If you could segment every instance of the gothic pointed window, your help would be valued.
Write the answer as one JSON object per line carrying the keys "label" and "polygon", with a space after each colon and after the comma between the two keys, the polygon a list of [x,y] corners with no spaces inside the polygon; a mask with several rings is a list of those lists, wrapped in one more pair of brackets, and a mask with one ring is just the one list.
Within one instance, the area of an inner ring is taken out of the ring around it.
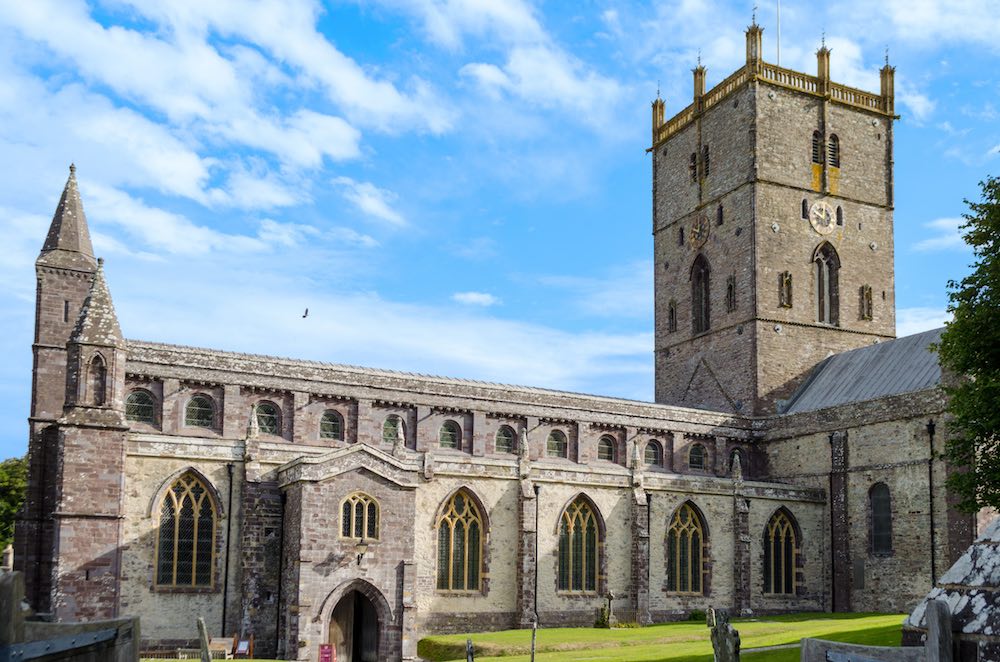
{"label": "gothic pointed window", "polygon": [[144,389],[136,389],[128,394],[126,401],[126,420],[151,425],[155,425],[156,419],[156,404],[154,399],[150,392]]}
{"label": "gothic pointed window", "polygon": [[822,165],[824,161],[823,154],[823,139],[821,134],[818,130],[813,132],[812,139],[812,163]]}
{"label": "gothic pointed window", "polygon": [[646,444],[644,450],[644,464],[647,466],[651,466],[658,467],[663,465],[663,448],[659,441],[655,440],[649,440]]}
{"label": "gothic pointed window", "polygon": [[92,405],[97,406],[102,406],[106,403],[107,370],[105,362],[103,358],[100,354],[95,354],[89,364],[87,370],[87,402]]}
{"label": "gothic pointed window", "polygon": [[480,591],[481,587],[484,531],[483,519],[475,500],[462,488],[454,494],[445,505],[437,523],[438,553],[436,589],[442,591]]}
{"label": "gothic pointed window", "polygon": [[839,168],[840,166],[840,144],[838,136],[836,134],[832,134],[829,139],[827,151],[828,165],[832,167]]}
{"label": "gothic pointed window", "polygon": [[671,592],[691,594],[702,594],[704,590],[704,547],[706,543],[705,527],[701,517],[691,503],[685,503],[676,510],[670,522],[666,537],[667,557],[667,590]]}
{"label": "gothic pointed window", "polygon": [[779,307],[786,308],[791,308],[793,300],[792,297],[793,292],[792,287],[792,273],[785,271],[779,274]]}
{"label": "gothic pointed window", "polygon": [[840,260],[836,251],[830,243],[825,242],[816,249],[814,256],[814,268],[816,288],[817,316],[817,322],[822,324],[837,325],[839,321],[839,276]]}
{"label": "gothic pointed window", "polygon": [[362,540],[379,540],[379,506],[375,499],[365,494],[359,492],[350,495],[341,502],[341,537]]}
{"label": "gothic pointed window", "polygon": [[213,572],[215,552],[216,508],[207,488],[194,473],[184,473],[169,489],[161,501],[157,539],[156,585],[163,587],[211,587],[213,582]]}
{"label": "gothic pointed window", "polygon": [[842,206],[837,206],[835,215],[836,219],[836,226],[844,226],[845,221],[844,218],[844,211]]}
{"label": "gothic pointed window", "polygon": [[673,333],[677,331],[677,305],[676,301],[672,300],[668,303],[668,333]]}
{"label": "gothic pointed window", "polygon": [[688,468],[702,470],[706,468],[706,452],[705,447],[701,444],[695,443],[690,448],[688,456]]}
{"label": "gothic pointed window", "polygon": [[515,440],[516,436],[514,431],[510,426],[504,425],[498,429],[495,438],[495,451],[498,453],[513,453],[515,449]]}
{"label": "gothic pointed window", "polygon": [[199,394],[192,397],[188,402],[185,408],[185,425],[193,427],[212,428],[215,424],[215,408],[213,400],[208,396]]}
{"label": "gothic pointed window", "polygon": [[691,272],[693,332],[697,334],[710,330],[710,269],[707,259],[700,253],[695,259]]}
{"label": "gothic pointed window", "polygon": [[617,462],[616,444],[614,438],[608,435],[603,435],[598,442],[598,459],[601,460],[611,462]]}
{"label": "gothic pointed window", "polygon": [[726,294],[726,308],[727,312],[734,312],[736,309],[736,278],[734,274],[727,277]]}
{"label": "gothic pointed window", "polygon": [[439,431],[439,443],[441,448],[461,450],[461,430],[457,423],[453,421],[446,421],[441,427]]}
{"label": "gothic pointed window", "polygon": [[870,545],[871,553],[876,556],[891,556],[893,551],[892,546],[892,519],[890,490],[886,484],[881,482],[873,485],[869,492],[870,526]]}
{"label": "gothic pointed window", "polygon": [[546,452],[547,456],[554,457],[568,458],[568,441],[566,435],[560,430],[553,430],[549,435],[547,439]]}
{"label": "gothic pointed window", "polygon": [[322,415],[320,421],[320,439],[327,439],[342,440],[344,433],[343,417],[336,410],[326,410]]}
{"label": "gothic pointed window", "polygon": [[596,512],[587,499],[578,496],[566,509],[560,518],[558,556],[558,571],[557,586],[559,591],[582,593],[598,591],[598,580],[600,531]]}
{"label": "gothic pointed window", "polygon": [[764,592],[770,594],[794,594],[796,586],[796,573],[799,545],[793,520],[785,510],[781,509],[774,514],[766,527],[764,537]]}
{"label": "gothic pointed window", "polygon": [[390,415],[385,420],[383,424],[382,435],[383,442],[389,444],[395,444],[399,439],[403,437],[404,431],[403,423],[400,417],[396,415]]}
{"label": "gothic pointed window", "polygon": [[276,435],[281,435],[281,421],[279,409],[275,403],[265,401],[257,403],[255,410],[256,420],[259,431],[263,434]]}

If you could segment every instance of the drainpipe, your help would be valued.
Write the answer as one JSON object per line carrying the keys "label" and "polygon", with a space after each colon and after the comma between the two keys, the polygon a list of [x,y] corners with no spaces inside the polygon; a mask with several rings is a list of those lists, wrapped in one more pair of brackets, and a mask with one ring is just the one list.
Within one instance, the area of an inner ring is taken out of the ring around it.
{"label": "drainpipe", "polygon": [[535,516],[536,520],[535,525],[534,563],[534,593],[533,597],[534,603],[533,607],[535,624],[538,620],[538,548],[539,536],[538,532],[539,528],[539,500],[540,486],[536,482],[533,486],[535,497]]}
{"label": "drainpipe", "polygon": [[232,519],[233,515],[232,505],[233,491],[233,464],[228,462],[226,466],[228,475],[229,485],[226,541],[226,546],[224,566],[223,585],[221,631],[219,636],[226,637],[226,632],[227,609],[228,603],[229,573],[230,559]]}
{"label": "drainpipe", "polygon": [[[650,587],[651,567],[651,551],[652,547],[651,524],[651,505],[652,493],[647,491],[646,496],[647,534],[647,544],[646,548],[647,556],[646,579],[646,591],[647,595],[646,602],[646,619],[651,623],[650,610],[651,586]],[[644,625],[647,623],[641,623]]]}
{"label": "drainpipe", "polygon": [[937,574],[936,569],[936,537],[934,492],[934,459],[935,455],[934,444],[936,426],[934,420],[930,419],[926,425],[926,429],[928,434],[929,452],[928,463],[928,486],[930,539],[930,556],[931,582],[932,588],[936,583]]}

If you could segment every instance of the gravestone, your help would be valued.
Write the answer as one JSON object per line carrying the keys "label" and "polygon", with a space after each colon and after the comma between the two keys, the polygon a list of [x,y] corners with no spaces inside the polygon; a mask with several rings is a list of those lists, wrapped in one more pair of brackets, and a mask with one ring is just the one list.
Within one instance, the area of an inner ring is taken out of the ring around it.
{"label": "gravestone", "polygon": [[727,610],[709,608],[706,621],[708,626],[711,630],[711,640],[713,647],[715,662],[740,662],[740,636],[738,632],[729,622],[729,615]]}

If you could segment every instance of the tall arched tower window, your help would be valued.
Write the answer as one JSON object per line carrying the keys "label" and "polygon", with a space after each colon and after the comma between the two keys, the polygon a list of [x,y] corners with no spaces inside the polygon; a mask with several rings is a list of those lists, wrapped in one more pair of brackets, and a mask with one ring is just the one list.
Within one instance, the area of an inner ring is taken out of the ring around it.
{"label": "tall arched tower window", "polygon": [[107,370],[105,362],[101,355],[95,354],[88,365],[87,374],[87,402],[92,405],[97,406],[103,406],[106,401]]}
{"label": "tall arched tower window", "polygon": [[574,500],[563,513],[560,521],[558,559],[558,590],[572,592],[597,592],[599,541],[599,527],[596,513],[587,499],[581,496]]}
{"label": "tall arched tower window", "polygon": [[704,523],[695,508],[689,503],[684,503],[673,515],[667,533],[667,590],[671,592],[701,594],[704,590],[704,581],[703,546],[706,540]]}
{"label": "tall arched tower window", "polygon": [[812,139],[812,150],[811,148],[812,163],[822,165],[824,160],[823,157],[823,141],[821,133],[817,130],[813,132]]}
{"label": "tall arched tower window", "polygon": [[840,144],[838,136],[836,134],[832,134],[829,139],[827,152],[828,162],[828,166],[839,168],[840,166]]}
{"label": "tall arched tower window", "polygon": [[710,276],[711,270],[708,262],[704,255],[698,254],[692,266],[691,276],[693,332],[697,334],[709,330],[710,326]]}
{"label": "tall arched tower window", "polygon": [[839,321],[839,277],[840,260],[836,251],[830,243],[825,242],[816,249],[813,260],[815,273],[817,312],[817,322],[824,324],[837,325]]}
{"label": "tall arched tower window", "polygon": [[438,550],[437,589],[444,591],[481,591],[483,520],[475,501],[462,488],[448,500],[437,523],[438,535]]}
{"label": "tall arched tower window", "polygon": [[161,586],[192,586],[211,587],[213,582],[213,574],[216,520],[216,508],[207,488],[195,474],[188,472],[177,479],[165,495],[161,504],[157,546],[156,585]]}
{"label": "tall arched tower window", "polygon": [[764,592],[771,594],[794,594],[796,585],[796,569],[799,546],[793,521],[788,513],[783,509],[774,513],[765,530],[764,541]]}

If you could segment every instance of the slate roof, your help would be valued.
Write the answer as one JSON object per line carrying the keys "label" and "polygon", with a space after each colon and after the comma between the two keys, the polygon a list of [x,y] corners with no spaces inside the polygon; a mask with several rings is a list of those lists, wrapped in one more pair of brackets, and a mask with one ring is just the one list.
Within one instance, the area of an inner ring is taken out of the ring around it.
{"label": "slate roof", "polygon": [[923,390],[939,385],[941,380],[941,371],[937,355],[930,350],[930,345],[939,341],[944,327],[830,356],[816,367],[810,377],[785,404],[780,413],[792,414]]}

